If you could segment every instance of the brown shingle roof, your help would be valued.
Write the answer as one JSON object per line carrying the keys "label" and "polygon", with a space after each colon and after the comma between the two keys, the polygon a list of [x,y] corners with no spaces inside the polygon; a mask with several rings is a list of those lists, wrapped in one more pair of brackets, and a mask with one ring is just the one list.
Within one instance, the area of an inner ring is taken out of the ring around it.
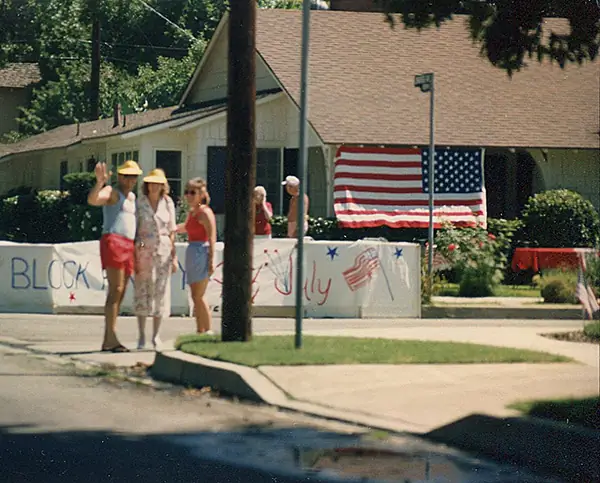
{"label": "brown shingle roof", "polygon": [[9,63],[4,68],[0,68],[0,87],[9,88],[23,88],[41,81],[39,66],[34,63]]}
{"label": "brown shingle roof", "polygon": [[[414,87],[414,75],[434,71],[436,78],[436,143],[444,145],[526,147],[554,147],[597,148],[600,117],[599,62],[561,69],[555,64],[539,64],[533,58],[527,67],[510,79],[504,71],[494,67],[479,54],[479,47],[470,40],[463,15],[439,28],[421,31],[404,29],[401,25],[391,30],[382,14],[332,11],[312,11],[309,83],[309,120],[326,143],[427,145],[429,129],[429,96]],[[258,14],[257,49],[294,100],[299,103],[301,36],[301,12],[290,10],[260,10]],[[548,19],[545,27],[562,28],[567,24],[559,19]]]}
{"label": "brown shingle roof", "polygon": [[181,124],[214,114],[225,109],[225,103],[220,103],[190,111],[178,112],[179,106],[174,106],[151,110],[141,113],[127,115],[124,127],[122,118],[119,126],[113,128],[113,117],[79,124],[79,136],[76,124],[62,126],[13,144],[0,144],[0,158],[12,154],[51,149],[62,148],[77,144],[85,140],[99,139],[109,136],[118,135],[170,121],[180,120]]}
{"label": "brown shingle roof", "polygon": [[[124,127],[122,116],[118,127],[113,127],[114,121],[113,117],[79,124],[79,136],[77,132],[77,124],[73,124],[62,126],[13,144],[0,144],[0,159],[9,155],[51,149],[62,148],[74,145],[86,140],[92,140],[122,134],[165,123],[174,123],[163,126],[177,127],[227,110],[227,100],[222,99],[180,109],[180,105],[150,110],[145,112],[127,115]],[[258,92],[256,98],[261,99],[281,92],[280,88]]]}

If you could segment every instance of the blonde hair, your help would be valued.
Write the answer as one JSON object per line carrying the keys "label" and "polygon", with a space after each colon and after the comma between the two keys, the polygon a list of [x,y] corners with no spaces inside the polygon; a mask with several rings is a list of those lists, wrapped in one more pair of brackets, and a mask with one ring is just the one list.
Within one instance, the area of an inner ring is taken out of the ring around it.
{"label": "blonde hair", "polygon": [[262,194],[265,199],[266,199],[267,195],[266,190],[263,186],[256,186],[254,189],[254,193],[258,193]]}
{"label": "blonde hair", "polygon": [[[170,191],[170,187],[168,183],[162,184],[162,188],[160,193],[160,197],[164,197],[169,195]],[[148,184],[151,184],[144,182],[142,188],[142,193],[147,196],[148,196]]]}
{"label": "blonde hair", "polygon": [[186,184],[186,189],[188,188],[200,190],[205,189],[204,204],[209,205],[210,203],[210,196],[207,190],[207,181],[200,177],[196,177],[189,180]]}

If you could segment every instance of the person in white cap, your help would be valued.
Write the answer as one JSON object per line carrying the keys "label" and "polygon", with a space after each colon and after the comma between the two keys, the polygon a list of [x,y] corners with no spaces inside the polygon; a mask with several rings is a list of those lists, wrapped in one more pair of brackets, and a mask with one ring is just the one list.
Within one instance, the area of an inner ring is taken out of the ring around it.
{"label": "person in white cap", "polygon": [[[288,223],[287,238],[293,238],[297,237],[297,217],[299,190],[300,180],[295,176],[289,175],[282,183],[282,185],[286,186],[287,193],[291,196],[287,218]],[[304,196],[305,216],[303,233],[306,234],[308,230],[309,197],[306,193]]]}

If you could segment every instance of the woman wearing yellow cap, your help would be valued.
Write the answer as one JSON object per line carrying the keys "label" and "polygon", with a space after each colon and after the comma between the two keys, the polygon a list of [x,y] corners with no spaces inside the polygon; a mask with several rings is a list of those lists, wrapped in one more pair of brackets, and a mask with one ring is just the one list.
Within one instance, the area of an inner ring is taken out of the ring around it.
{"label": "woman wearing yellow cap", "polygon": [[137,206],[137,216],[135,280],[135,290],[134,305],[139,327],[138,349],[143,349],[146,343],[145,328],[147,317],[153,317],[153,329],[152,344],[156,350],[160,345],[159,331],[162,319],[170,316],[171,304],[171,274],[177,270],[177,262],[175,250],[175,232],[177,228],[174,202],[168,194],[169,190],[168,184],[164,171],[160,169],[154,169],[144,178],[143,195],[139,198]]}
{"label": "woman wearing yellow cap", "polygon": [[116,324],[129,276],[134,272],[134,242],[136,231],[136,197],[132,191],[142,171],[135,161],[129,160],[117,168],[118,177],[116,189],[107,184],[111,174],[107,170],[106,163],[98,163],[95,168],[96,184],[88,195],[88,203],[93,206],[103,206],[103,228],[100,243],[100,254],[102,267],[106,272],[108,283],[108,291],[105,306],[105,330],[102,351],[115,352],[128,352],[127,348],[120,343],[116,335]]}

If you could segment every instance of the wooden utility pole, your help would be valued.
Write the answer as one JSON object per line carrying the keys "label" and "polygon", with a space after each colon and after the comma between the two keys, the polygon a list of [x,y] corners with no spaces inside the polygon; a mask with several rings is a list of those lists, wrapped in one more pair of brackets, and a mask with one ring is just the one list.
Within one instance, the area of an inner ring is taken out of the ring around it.
{"label": "wooden utility pole", "polygon": [[95,120],[99,119],[99,102],[100,80],[101,55],[100,53],[101,31],[98,0],[90,0],[90,11],[92,18],[92,38],[91,67],[90,90],[90,120]]}
{"label": "wooden utility pole", "polygon": [[226,198],[225,217],[222,313],[222,341],[249,341],[252,335],[251,324],[251,302],[253,210],[252,197],[256,174],[255,119],[256,84],[255,77],[255,46],[256,0],[236,0],[230,3],[229,34],[227,140],[228,151],[225,194]]}

